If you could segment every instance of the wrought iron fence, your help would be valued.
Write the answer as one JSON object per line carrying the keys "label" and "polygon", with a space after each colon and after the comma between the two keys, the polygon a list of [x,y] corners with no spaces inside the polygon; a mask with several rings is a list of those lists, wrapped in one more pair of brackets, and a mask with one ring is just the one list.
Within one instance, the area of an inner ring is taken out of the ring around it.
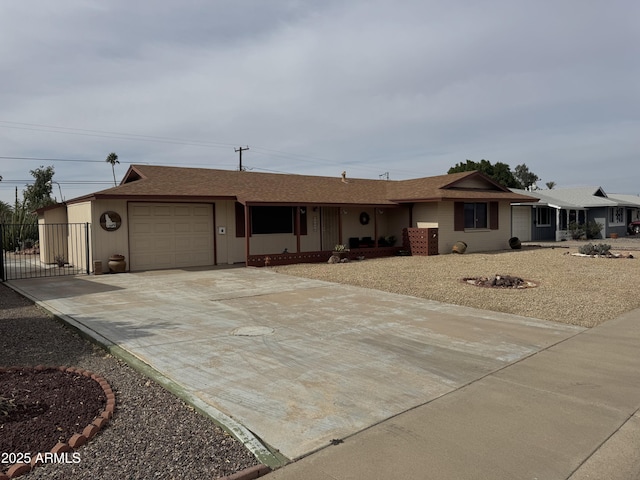
{"label": "wrought iron fence", "polygon": [[2,253],[0,257],[0,272],[2,281],[41,277],[85,274],[89,274],[90,225],[86,223],[71,224],[67,223],[59,224],[0,224],[0,243],[2,247]]}

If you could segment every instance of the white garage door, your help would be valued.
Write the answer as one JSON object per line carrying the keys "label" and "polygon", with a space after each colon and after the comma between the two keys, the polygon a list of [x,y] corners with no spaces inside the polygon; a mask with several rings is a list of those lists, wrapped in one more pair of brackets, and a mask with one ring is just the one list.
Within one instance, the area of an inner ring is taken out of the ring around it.
{"label": "white garage door", "polygon": [[531,207],[527,206],[512,206],[512,236],[517,237],[522,241],[531,241],[531,231],[532,227],[531,218]]}
{"label": "white garage door", "polygon": [[214,265],[213,215],[212,205],[206,204],[137,203],[129,203],[130,261],[131,271]]}

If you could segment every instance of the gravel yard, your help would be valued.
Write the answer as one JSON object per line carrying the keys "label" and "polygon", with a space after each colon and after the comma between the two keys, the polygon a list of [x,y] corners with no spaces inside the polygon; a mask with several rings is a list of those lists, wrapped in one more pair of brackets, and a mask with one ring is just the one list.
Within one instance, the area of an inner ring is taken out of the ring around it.
{"label": "gravel yard", "polygon": [[[116,395],[116,413],[110,422],[93,440],[79,449],[81,461],[76,464],[51,464],[38,467],[26,476],[29,480],[44,479],[85,479],[89,478],[142,479],[160,478],[167,479],[212,479],[231,474],[259,463],[239,442],[164,389],[100,349],[63,327],[45,313],[4,285],[0,284],[0,366],[34,366],[40,364],[55,366],[73,366],[89,370],[103,376],[110,384]],[[0,465],[1,472],[9,465]]]}
{"label": "gravel yard", "polygon": [[[396,257],[357,261],[341,264],[303,264],[269,267],[280,273],[365,287],[455,304],[590,327],[614,318],[625,312],[640,307],[638,288],[640,281],[640,239],[632,238],[605,242],[613,245],[612,252],[630,253],[637,258],[597,258],[572,256],[584,242],[577,243],[561,242],[562,248],[525,247],[521,250],[465,254],[450,254],[434,256]],[[539,287],[522,289],[502,289],[477,287],[460,281],[465,277],[492,276],[497,274],[518,276],[536,283]]]}

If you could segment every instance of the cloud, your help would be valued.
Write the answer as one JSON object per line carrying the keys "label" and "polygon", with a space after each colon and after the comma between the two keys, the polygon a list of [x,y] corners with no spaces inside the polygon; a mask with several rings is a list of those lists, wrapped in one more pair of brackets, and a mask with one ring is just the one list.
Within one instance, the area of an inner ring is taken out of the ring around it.
{"label": "cloud", "polygon": [[[111,151],[117,151],[123,163],[139,162],[233,167],[238,160],[232,146],[249,145],[245,163],[257,168],[302,173],[334,175],[347,165],[351,175],[373,178],[389,169],[392,178],[440,174],[465,158],[526,164],[538,175],[562,184],[601,183],[606,190],[634,192],[636,182],[616,172],[631,170],[637,149],[640,35],[635,25],[640,9],[634,2],[531,2],[331,1],[313,3],[290,0],[259,1],[111,2],[95,3],[66,0],[55,2],[27,0],[0,4],[0,27],[6,40],[0,46],[2,116],[0,126],[1,155],[102,159]],[[99,164],[64,164],[56,164],[56,179],[108,178],[111,169]],[[19,165],[0,160],[0,173],[6,178],[26,178],[32,163]],[[604,160],[610,173],[604,177],[596,165]],[[7,189],[0,183],[0,198],[6,199]],[[67,127],[62,130],[32,125]]]}

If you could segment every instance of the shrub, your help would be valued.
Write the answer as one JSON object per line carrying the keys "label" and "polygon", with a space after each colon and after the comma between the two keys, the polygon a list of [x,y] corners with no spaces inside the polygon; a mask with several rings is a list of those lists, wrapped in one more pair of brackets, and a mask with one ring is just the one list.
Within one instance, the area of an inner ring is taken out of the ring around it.
{"label": "shrub", "polygon": [[570,234],[572,239],[577,240],[581,238],[585,233],[585,228],[583,224],[578,224],[577,222],[573,221],[571,222],[570,222],[568,226],[568,230]]}
{"label": "shrub", "polygon": [[588,243],[579,248],[579,253],[586,255],[598,255],[605,256],[610,255],[611,246],[607,244],[601,244],[595,245]]}
{"label": "shrub", "polygon": [[587,223],[587,224],[585,228],[586,235],[588,239],[593,239],[598,237],[602,231],[603,225],[593,220],[592,220]]}

